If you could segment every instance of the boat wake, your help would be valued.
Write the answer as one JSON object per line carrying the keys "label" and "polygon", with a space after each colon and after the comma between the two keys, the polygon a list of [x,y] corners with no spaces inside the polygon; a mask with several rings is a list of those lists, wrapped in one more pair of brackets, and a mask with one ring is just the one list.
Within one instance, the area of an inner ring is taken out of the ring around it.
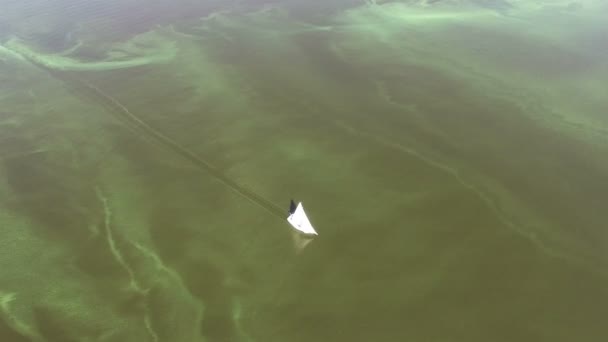
{"label": "boat wake", "polygon": [[22,54],[17,50],[12,50],[13,53],[17,54],[23,59],[46,71],[53,77],[62,81],[71,90],[82,96],[101,104],[105,109],[115,115],[124,123],[133,130],[140,132],[151,138],[173,152],[188,160],[200,169],[206,172],[220,182],[243,198],[249,201],[278,218],[284,219],[284,211],[280,207],[253,190],[249,189],[229,178],[217,168],[190,150],[182,146],[177,142],[153,127],[140,117],[130,111],[127,107],[95,85],[63,72],[63,69],[57,69],[51,64],[43,63],[38,59],[29,54]]}

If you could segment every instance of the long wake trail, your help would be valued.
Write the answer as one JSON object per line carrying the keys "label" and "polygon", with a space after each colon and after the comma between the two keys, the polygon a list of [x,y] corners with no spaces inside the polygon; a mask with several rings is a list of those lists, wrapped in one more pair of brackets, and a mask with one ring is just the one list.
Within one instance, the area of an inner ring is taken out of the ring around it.
{"label": "long wake trail", "polygon": [[46,71],[53,77],[63,82],[68,88],[97,102],[103,106],[106,110],[110,111],[132,127],[130,128],[135,128],[178,155],[189,161],[202,170],[206,172],[243,198],[249,201],[273,215],[282,219],[284,218],[284,211],[279,206],[255,192],[234,181],[214,166],[150,125],[144,120],[132,112],[124,105],[114,98],[96,86],[90,83],[60,71],[53,69],[41,64],[27,56],[22,56],[31,63]]}

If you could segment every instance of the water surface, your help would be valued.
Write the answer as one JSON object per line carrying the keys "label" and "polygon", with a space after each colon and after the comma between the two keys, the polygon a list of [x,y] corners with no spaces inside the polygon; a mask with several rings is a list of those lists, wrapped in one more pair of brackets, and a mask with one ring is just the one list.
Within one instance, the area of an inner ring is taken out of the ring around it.
{"label": "water surface", "polygon": [[[302,1],[28,1],[0,0],[0,221],[0,341],[14,341],[605,341],[608,337],[607,213],[608,193],[608,58],[607,6],[600,0],[329,1],[321,5]],[[290,198],[303,201],[319,236],[310,242],[294,236],[285,219]]]}

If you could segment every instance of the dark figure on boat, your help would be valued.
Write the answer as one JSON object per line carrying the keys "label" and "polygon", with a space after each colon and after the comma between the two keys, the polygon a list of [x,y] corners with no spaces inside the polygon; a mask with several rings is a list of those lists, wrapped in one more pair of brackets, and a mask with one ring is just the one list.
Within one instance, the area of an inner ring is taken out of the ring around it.
{"label": "dark figure on boat", "polygon": [[294,201],[292,200],[290,201],[289,214],[293,214],[294,213],[296,209],[296,205]]}

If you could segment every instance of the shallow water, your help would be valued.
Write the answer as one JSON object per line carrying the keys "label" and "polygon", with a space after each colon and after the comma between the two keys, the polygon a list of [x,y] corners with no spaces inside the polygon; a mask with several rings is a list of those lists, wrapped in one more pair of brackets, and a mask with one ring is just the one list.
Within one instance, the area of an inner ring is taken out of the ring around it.
{"label": "shallow water", "polygon": [[[607,6],[600,0],[553,1],[331,1],[319,6],[300,1],[89,1],[0,1],[0,227],[0,341],[605,341],[608,337],[607,212],[603,209],[608,201],[608,58]],[[285,220],[290,198],[302,200],[319,236],[312,241],[295,235]]]}

